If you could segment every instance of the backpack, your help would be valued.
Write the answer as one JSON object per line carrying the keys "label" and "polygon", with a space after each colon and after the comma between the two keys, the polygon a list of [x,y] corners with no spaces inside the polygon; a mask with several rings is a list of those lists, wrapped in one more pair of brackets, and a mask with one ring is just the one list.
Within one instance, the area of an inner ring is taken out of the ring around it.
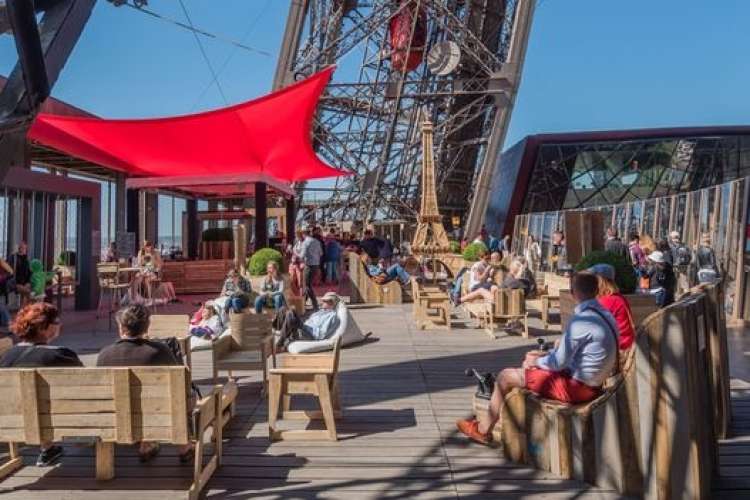
{"label": "backpack", "polygon": [[684,245],[679,245],[681,246],[676,247],[675,251],[674,266],[687,266],[691,263],[692,257],[690,250]]}

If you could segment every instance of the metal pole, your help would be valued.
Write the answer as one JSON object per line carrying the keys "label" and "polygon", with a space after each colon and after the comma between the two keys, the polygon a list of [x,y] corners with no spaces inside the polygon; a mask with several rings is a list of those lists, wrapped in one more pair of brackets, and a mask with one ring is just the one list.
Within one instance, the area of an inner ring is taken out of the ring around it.
{"label": "metal pole", "polygon": [[520,81],[531,29],[536,0],[520,0],[517,4],[511,43],[503,70],[510,68],[507,77],[512,81],[512,88],[507,92],[508,102],[498,106],[493,125],[493,131],[477,179],[466,226],[466,233],[470,237],[478,232],[483,222],[489,198],[489,191],[491,186],[495,165],[499,162],[501,149],[505,140]]}

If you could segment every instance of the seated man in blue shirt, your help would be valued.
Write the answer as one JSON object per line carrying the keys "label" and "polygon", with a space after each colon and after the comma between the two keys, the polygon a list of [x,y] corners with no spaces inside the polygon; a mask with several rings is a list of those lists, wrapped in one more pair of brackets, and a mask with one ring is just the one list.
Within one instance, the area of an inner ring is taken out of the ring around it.
{"label": "seated man in blue shirt", "polygon": [[367,265],[367,271],[370,276],[381,284],[398,278],[404,286],[408,285],[410,280],[410,276],[400,264],[396,263],[386,268],[385,263],[385,259],[380,258],[376,264],[371,264]]}
{"label": "seated man in blue shirt", "polygon": [[601,392],[601,386],[617,366],[618,344],[618,328],[613,316],[597,302],[598,282],[596,276],[588,272],[580,272],[572,278],[571,291],[577,303],[573,316],[569,321],[557,346],[548,352],[536,350],[527,353],[521,368],[510,368],[502,370],[498,375],[486,417],[479,419],[461,420],[457,422],[458,429],[474,441],[484,444],[490,443],[492,429],[500,417],[505,396],[514,388],[525,388],[545,398],[575,404],[594,400]]}
{"label": "seated man in blue shirt", "polygon": [[299,336],[302,340],[325,340],[334,334],[339,325],[340,321],[337,315],[336,308],[340,299],[336,293],[332,292],[327,292],[323,297],[321,301],[321,308],[309,316],[300,327]]}
{"label": "seated man in blue shirt", "polygon": [[321,308],[309,316],[303,323],[293,309],[284,308],[277,313],[277,317],[274,321],[274,328],[280,331],[276,344],[277,352],[285,350],[288,344],[296,340],[316,341],[328,339],[335,333],[340,324],[336,309],[340,300],[339,296],[334,292],[326,292],[321,301]]}

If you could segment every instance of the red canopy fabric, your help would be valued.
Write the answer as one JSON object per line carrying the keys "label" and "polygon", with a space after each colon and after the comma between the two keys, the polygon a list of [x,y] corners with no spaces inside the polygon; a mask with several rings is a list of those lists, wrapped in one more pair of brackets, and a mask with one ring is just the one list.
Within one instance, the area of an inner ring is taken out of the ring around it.
{"label": "red canopy fabric", "polygon": [[311,134],[312,121],[319,98],[328,83],[335,68],[331,67],[295,84],[261,98],[225,108],[191,115],[154,119],[118,120],[39,114],[29,132],[28,138],[75,157],[135,176],[164,177],[184,176],[194,178],[205,175],[209,186],[211,178],[243,175],[260,180],[294,182],[347,174],[322,162],[312,149]]}

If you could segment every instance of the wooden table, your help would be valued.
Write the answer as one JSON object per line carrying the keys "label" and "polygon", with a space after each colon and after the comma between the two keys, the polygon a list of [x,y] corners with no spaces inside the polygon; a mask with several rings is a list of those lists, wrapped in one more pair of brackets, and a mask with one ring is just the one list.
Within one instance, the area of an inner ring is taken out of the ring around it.
{"label": "wooden table", "polygon": [[[429,290],[420,292],[418,299],[420,303],[418,309],[421,313],[419,317],[415,318],[418,328],[423,329],[429,327],[432,329],[451,329],[451,304],[446,292]],[[437,314],[429,314],[427,310],[435,310]]]}

